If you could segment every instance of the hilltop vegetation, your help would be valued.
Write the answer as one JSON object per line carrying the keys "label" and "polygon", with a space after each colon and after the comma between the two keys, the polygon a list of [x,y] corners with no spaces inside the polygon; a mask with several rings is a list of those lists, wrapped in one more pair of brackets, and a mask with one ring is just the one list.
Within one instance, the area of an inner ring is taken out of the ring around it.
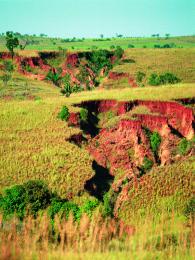
{"label": "hilltop vegetation", "polygon": [[[20,48],[18,49],[45,51],[53,51],[61,49],[77,50],[89,50],[98,48],[101,49],[110,49],[114,48],[118,45],[124,49],[131,48],[189,48],[195,47],[195,36],[165,37],[167,36],[155,37],[122,37],[104,38],[90,39],[84,38],[80,39],[76,38],[65,39],[61,38],[52,38],[45,36],[16,35],[20,40],[20,45],[25,48]],[[0,35],[0,51],[5,51],[5,37]]]}

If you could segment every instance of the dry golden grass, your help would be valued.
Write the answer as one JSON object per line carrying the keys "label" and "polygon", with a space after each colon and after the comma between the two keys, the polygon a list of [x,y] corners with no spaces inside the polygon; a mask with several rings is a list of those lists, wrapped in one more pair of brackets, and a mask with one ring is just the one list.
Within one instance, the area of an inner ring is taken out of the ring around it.
{"label": "dry golden grass", "polygon": [[[65,141],[71,134],[80,132],[79,130],[68,127],[66,123],[57,119],[57,115],[63,105],[67,105],[71,111],[79,109],[72,107],[72,104],[80,102],[84,100],[103,99],[111,99],[126,100],[143,99],[166,100],[175,98],[190,97],[194,96],[194,84],[180,84],[172,86],[151,87],[132,89],[129,88],[121,90],[97,90],[73,94],[70,98],[66,98],[61,95],[59,90],[52,85],[44,82],[29,80],[16,74],[13,82],[6,88],[0,85],[0,92],[1,96],[13,96],[10,98],[0,99],[0,189],[13,184],[21,183],[30,179],[42,179],[46,181],[53,190],[57,190],[59,194],[64,197],[68,195],[75,194],[82,190],[86,180],[91,178],[94,174],[91,165],[92,160],[87,151],[81,149],[70,143]],[[28,95],[39,97],[39,100],[28,99]],[[27,96],[22,95],[27,92]]]}
{"label": "dry golden grass", "polygon": [[175,74],[184,82],[195,82],[195,48],[190,49],[153,49],[147,50],[149,49],[145,49],[137,50],[139,49],[126,50],[125,55],[127,59],[131,59],[135,60],[135,63],[120,65],[114,69],[117,71],[128,72],[133,75],[135,75],[137,71],[142,71],[148,76],[154,72],[158,73],[171,72]]}
{"label": "dry golden grass", "polygon": [[[182,219],[175,215],[173,211],[170,217],[165,213],[160,220],[154,222],[150,215],[146,216],[141,222],[137,222],[136,227],[129,226],[129,233],[125,232],[123,226],[113,219],[104,219],[96,212],[91,219],[84,214],[79,224],[74,222],[71,216],[66,220],[60,220],[57,216],[55,219],[53,229],[49,220],[46,215],[41,216],[36,219],[28,217],[21,224],[15,219],[7,223],[1,222],[0,237],[0,242],[1,260],[10,259],[101,259],[159,259],[192,259],[195,255],[195,222],[190,218],[187,228]],[[52,234],[52,228],[55,233]]]}

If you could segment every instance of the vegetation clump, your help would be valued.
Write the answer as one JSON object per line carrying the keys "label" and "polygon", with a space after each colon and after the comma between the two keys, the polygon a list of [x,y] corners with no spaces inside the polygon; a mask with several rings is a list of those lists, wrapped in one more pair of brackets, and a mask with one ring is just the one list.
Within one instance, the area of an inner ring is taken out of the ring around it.
{"label": "vegetation clump", "polygon": [[153,86],[163,85],[168,84],[175,84],[180,82],[181,81],[177,76],[172,73],[167,72],[167,73],[162,74],[158,75],[159,74],[153,73],[151,74],[148,80],[148,83]]}
{"label": "vegetation clump", "polygon": [[58,72],[56,72],[52,70],[50,70],[47,75],[46,78],[46,80],[48,80],[52,82],[52,83],[58,87],[60,87],[60,85],[62,78],[61,74]]}
{"label": "vegetation clump", "polygon": [[16,216],[20,219],[22,219],[28,214],[35,216],[39,210],[45,209],[50,203],[51,202],[52,194],[47,187],[42,181],[38,181],[32,180],[27,182],[22,185],[16,185],[10,188],[7,188],[4,192],[3,196],[1,197],[0,204],[0,208],[2,211],[5,219],[10,217],[16,214]]}
{"label": "vegetation clump", "polygon": [[87,121],[88,117],[88,110],[84,108],[83,107],[80,111],[80,119],[85,122]]}
{"label": "vegetation clump", "polygon": [[67,107],[68,106],[63,106],[61,110],[58,115],[58,119],[59,118],[63,121],[67,121],[70,115],[69,110]]}
{"label": "vegetation clump", "polygon": [[182,155],[186,155],[191,149],[195,143],[195,138],[191,139],[193,140],[188,140],[185,138],[184,138],[179,142],[178,149],[180,154]]}
{"label": "vegetation clump", "polygon": [[153,165],[153,164],[152,160],[148,159],[150,158],[144,157],[143,164],[141,168],[141,172],[144,173],[152,169]]}
{"label": "vegetation clump", "polygon": [[4,86],[7,86],[8,82],[12,79],[12,74],[14,71],[14,67],[13,63],[9,60],[5,60],[3,63],[3,67],[4,73],[1,77],[2,82],[3,80]]}
{"label": "vegetation clump", "polygon": [[19,45],[19,41],[18,39],[13,32],[8,31],[7,33],[6,31],[6,46],[9,51],[10,51],[12,58],[13,60],[14,54],[14,48],[18,47]]}

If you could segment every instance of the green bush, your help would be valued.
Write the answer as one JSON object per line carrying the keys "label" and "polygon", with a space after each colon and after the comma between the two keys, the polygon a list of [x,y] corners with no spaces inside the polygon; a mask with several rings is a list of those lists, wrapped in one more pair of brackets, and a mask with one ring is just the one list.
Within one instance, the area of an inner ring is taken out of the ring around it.
{"label": "green bush", "polygon": [[117,46],[114,52],[114,56],[116,56],[118,60],[121,59],[124,53],[124,50],[119,46]]}
{"label": "green bush", "polygon": [[80,110],[80,119],[85,122],[87,121],[88,117],[88,110],[83,108]]}
{"label": "green bush", "polygon": [[60,217],[61,218],[65,217],[67,220],[71,212],[72,216],[73,214],[74,220],[80,220],[81,217],[83,213],[85,213],[89,216],[91,217],[93,212],[97,207],[99,205],[99,201],[97,199],[91,200],[86,201],[83,205],[79,207],[77,204],[67,201],[58,199],[54,198],[56,199],[53,199],[51,204],[49,208],[48,209],[48,214],[51,219],[54,219],[56,214],[58,214]]}
{"label": "green bush", "polygon": [[150,142],[150,146],[155,157],[159,156],[158,155],[158,152],[161,141],[161,137],[158,132],[151,132],[148,128],[144,128],[144,131],[146,135],[149,139]]}
{"label": "green bush", "polygon": [[64,121],[67,121],[70,115],[69,110],[66,106],[63,106],[61,110],[58,115],[58,119],[59,118]]}
{"label": "green bush", "polygon": [[146,74],[140,71],[139,70],[136,74],[136,80],[138,83],[142,83],[146,75]]}
{"label": "green bush", "polygon": [[76,84],[72,87],[72,91],[73,93],[77,93],[85,90],[84,89],[82,86]]}
{"label": "green bush", "polygon": [[132,44],[128,44],[128,48],[134,48],[136,47]]}
{"label": "green bush", "polygon": [[60,74],[61,73],[55,72],[54,72],[50,70],[47,75],[46,78],[46,80],[48,80],[52,82],[53,84],[59,87],[61,83],[62,78]]}
{"label": "green bush", "polygon": [[5,71],[9,73],[12,73],[14,70],[14,66],[12,62],[13,61],[7,60],[6,60],[3,62],[4,70]]}
{"label": "green bush", "polygon": [[12,77],[11,78],[11,74],[7,73],[3,74],[1,77],[2,82],[3,81],[4,86],[7,86],[9,81],[10,81]]}
{"label": "green bush", "polygon": [[114,208],[118,194],[115,192],[111,190],[110,191],[104,194],[103,199],[103,210],[102,215],[105,217],[109,217],[107,216],[113,217],[114,215]]}
{"label": "green bush", "polygon": [[143,172],[147,172],[148,171],[152,168],[153,164],[152,160],[151,160],[146,157],[144,157],[143,164],[141,168],[141,169]]}
{"label": "green bush", "polygon": [[148,81],[149,84],[153,86],[163,85],[168,84],[175,84],[181,81],[178,77],[173,74],[168,72],[160,75],[159,75],[155,73],[152,73],[149,78]]}
{"label": "green bush", "polygon": [[67,97],[69,97],[71,95],[72,91],[72,89],[70,85],[68,84],[64,85],[65,86],[61,89],[61,93]]}
{"label": "green bush", "polygon": [[71,212],[73,215],[75,220],[79,218],[80,216],[80,210],[77,204],[68,201],[57,199],[53,199],[49,208],[48,209],[48,214],[51,219],[54,219],[56,214],[58,214],[60,217],[61,218],[65,217],[67,220]]}
{"label": "green bush", "polygon": [[89,200],[84,203],[80,208],[81,215],[83,213],[85,213],[89,216],[91,217],[93,212],[97,207],[99,204],[99,203],[98,199],[92,199],[94,200]]}
{"label": "green bush", "polygon": [[191,140],[186,140],[188,139],[184,138],[179,142],[178,149],[180,154],[182,155],[186,155],[191,149],[195,143],[195,138]]}
{"label": "green bush", "polygon": [[34,216],[36,216],[37,212],[42,209],[44,209],[50,204],[52,196],[52,194],[48,189],[46,185],[41,181],[35,181],[31,180],[22,185],[16,185],[12,187],[5,190],[3,195],[1,198],[0,208],[3,213],[3,216],[5,219],[10,217],[14,215],[15,214],[19,219],[23,219],[25,215],[30,214]]}
{"label": "green bush", "polygon": [[159,155],[158,154],[159,147],[161,142],[161,137],[158,132],[153,132],[150,137],[150,142],[151,148],[155,156]]}

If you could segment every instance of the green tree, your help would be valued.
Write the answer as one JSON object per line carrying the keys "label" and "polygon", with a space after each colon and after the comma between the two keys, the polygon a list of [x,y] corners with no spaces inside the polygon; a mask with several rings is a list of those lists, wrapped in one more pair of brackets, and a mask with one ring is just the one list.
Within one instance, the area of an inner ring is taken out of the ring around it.
{"label": "green tree", "polygon": [[8,60],[5,60],[3,63],[4,73],[1,77],[2,82],[3,80],[4,86],[7,86],[8,82],[11,80],[13,71],[14,71],[14,66],[12,62]]}
{"label": "green tree", "polygon": [[19,44],[19,41],[17,37],[15,36],[13,32],[8,31],[7,33],[6,31],[6,46],[9,51],[10,51],[10,52],[13,60],[14,54],[14,48],[17,48]]}

